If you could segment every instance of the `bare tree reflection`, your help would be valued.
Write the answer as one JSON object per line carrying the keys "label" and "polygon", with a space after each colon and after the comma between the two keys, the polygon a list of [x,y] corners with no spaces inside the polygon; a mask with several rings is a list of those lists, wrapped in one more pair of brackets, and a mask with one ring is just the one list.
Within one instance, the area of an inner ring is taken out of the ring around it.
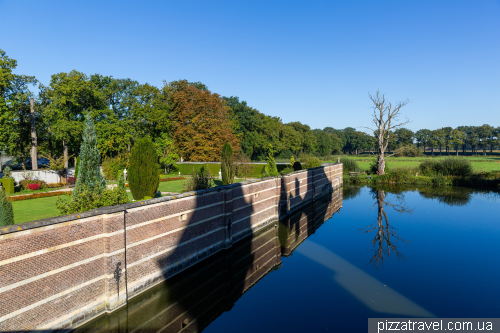
{"label": "bare tree reflection", "polygon": [[379,264],[382,265],[385,257],[390,257],[392,253],[397,259],[405,261],[407,258],[398,251],[398,247],[399,243],[407,244],[410,240],[405,240],[398,235],[397,228],[395,228],[391,225],[386,212],[386,207],[390,207],[400,213],[411,213],[414,209],[408,209],[404,204],[404,194],[395,195],[398,203],[393,203],[386,201],[385,191],[381,190],[372,190],[372,192],[376,201],[372,207],[378,206],[378,212],[376,220],[370,225],[359,230],[365,233],[376,232],[375,236],[372,243],[374,254],[368,263],[374,264],[377,269]]}

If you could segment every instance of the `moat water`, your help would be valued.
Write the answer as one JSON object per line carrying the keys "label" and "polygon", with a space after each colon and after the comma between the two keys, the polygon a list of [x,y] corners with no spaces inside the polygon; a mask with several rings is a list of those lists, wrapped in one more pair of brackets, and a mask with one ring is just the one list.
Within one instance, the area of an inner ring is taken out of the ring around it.
{"label": "moat water", "polygon": [[497,193],[455,188],[383,188],[355,187],[347,185],[342,191],[305,208],[287,219],[273,225],[198,264],[131,300],[127,307],[96,319],[76,330],[80,332],[112,331],[123,332],[367,332],[367,318],[413,317],[470,318],[491,318],[500,316],[500,216],[500,197]]}

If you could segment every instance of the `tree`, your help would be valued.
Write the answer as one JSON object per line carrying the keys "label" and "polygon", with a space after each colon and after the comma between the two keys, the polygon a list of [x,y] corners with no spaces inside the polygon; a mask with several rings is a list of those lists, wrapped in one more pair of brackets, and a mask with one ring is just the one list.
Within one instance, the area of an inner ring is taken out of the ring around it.
{"label": "tree", "polygon": [[136,141],[135,145],[132,148],[129,160],[128,178],[131,192],[135,200],[142,200],[147,197],[151,198],[155,196],[159,185],[159,179],[157,159],[157,153],[152,141],[149,137],[145,137]]}
{"label": "tree", "polygon": [[155,141],[155,145],[156,149],[159,159],[160,164],[164,169],[166,175],[170,172],[170,168],[175,165],[178,160],[179,160],[179,156],[176,152],[176,148],[175,148],[173,140],[170,139],[167,133],[162,133]]}
{"label": "tree", "polygon": [[109,109],[101,90],[96,85],[95,80],[91,81],[86,74],[74,70],[68,73],[60,73],[52,75],[49,86],[40,85],[41,90],[40,94],[43,110],[43,118],[47,125],[51,134],[59,141],[62,141],[64,158],[68,157],[69,146],[72,145],[73,151],[76,152],[81,141],[84,124],[85,115],[90,113],[98,123],[107,117],[97,117],[103,113],[108,113]]}
{"label": "tree", "polygon": [[381,175],[385,174],[385,153],[388,145],[391,138],[390,131],[399,128],[410,122],[408,120],[398,123],[398,119],[402,108],[409,103],[409,99],[396,103],[394,106],[389,102],[385,100],[385,96],[377,91],[375,96],[369,95],[370,100],[372,101],[374,106],[373,121],[375,128],[372,129],[374,133],[377,133],[378,143],[377,174]]}
{"label": "tree", "polygon": [[8,57],[5,51],[0,50],[0,150],[5,150],[11,155],[20,157],[23,167],[25,167],[25,162],[32,145],[27,143],[31,142],[31,126],[30,99],[33,95],[29,88],[30,85],[35,85],[37,81],[34,76],[18,75],[11,72],[17,67],[17,61]]}
{"label": "tree", "polygon": [[396,140],[396,145],[399,147],[408,146],[413,145],[414,137],[415,136],[414,132],[406,128],[399,128],[394,131],[394,133]]}
{"label": "tree", "polygon": [[226,143],[223,147],[222,151],[221,162],[221,167],[222,179],[223,185],[228,185],[233,183],[234,179],[234,171],[233,154],[232,149],[230,144]]}
{"label": "tree", "polygon": [[417,143],[423,147],[423,151],[425,154],[426,146],[427,148],[430,144],[431,131],[427,129],[421,129],[415,133],[415,138],[417,141]]}
{"label": "tree", "polygon": [[79,157],[80,157],[79,172],[73,193],[74,200],[78,195],[86,190],[90,191],[90,193],[101,193],[106,187],[106,182],[100,170],[100,161],[101,161],[99,152],[97,148],[97,137],[93,121],[90,114],[88,112],[85,116],[85,126],[83,134]]}
{"label": "tree", "polygon": [[238,125],[237,121],[230,109],[219,95],[206,91],[201,90],[193,86],[189,86],[184,89],[176,92],[173,98],[174,103],[172,110],[174,121],[174,125],[173,138],[181,154],[186,160],[199,161],[217,161],[220,157],[223,144],[227,142],[231,145],[233,151],[239,151],[239,138],[235,133]]}
{"label": "tree", "polygon": [[432,135],[433,139],[436,143],[439,148],[440,154],[441,156],[442,148],[445,144],[446,134],[444,130],[443,129],[439,129],[437,130],[432,131]]}
{"label": "tree", "polygon": [[465,133],[457,129],[452,129],[450,133],[450,145],[456,148],[456,154],[458,157],[458,151],[459,151],[458,147],[462,145],[464,140],[466,136]]}

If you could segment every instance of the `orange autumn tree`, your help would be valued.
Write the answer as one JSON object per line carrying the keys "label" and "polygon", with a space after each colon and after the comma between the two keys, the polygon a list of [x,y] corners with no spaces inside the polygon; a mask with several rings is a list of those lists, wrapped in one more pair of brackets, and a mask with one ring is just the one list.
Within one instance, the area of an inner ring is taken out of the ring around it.
{"label": "orange autumn tree", "polygon": [[201,90],[193,86],[188,86],[175,92],[173,98],[173,102],[172,115],[174,119],[174,139],[178,148],[185,159],[191,161],[219,161],[223,146],[227,141],[235,152],[239,150],[239,137],[234,133],[239,125],[230,108],[226,106],[226,102],[218,95],[209,91]]}

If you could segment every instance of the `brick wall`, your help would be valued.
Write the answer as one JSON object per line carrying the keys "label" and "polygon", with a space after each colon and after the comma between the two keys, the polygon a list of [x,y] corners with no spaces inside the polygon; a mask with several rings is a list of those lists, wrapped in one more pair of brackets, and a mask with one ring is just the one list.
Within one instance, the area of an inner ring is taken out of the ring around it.
{"label": "brick wall", "polygon": [[270,178],[184,194],[178,197],[165,197],[61,217],[21,224],[0,229],[0,331],[66,328],[73,328],[103,312],[109,312],[123,306],[129,298],[138,294],[243,238],[278,220],[280,209],[283,216],[319,196],[327,193],[341,184],[342,164],[334,164],[298,172],[278,178]]}

